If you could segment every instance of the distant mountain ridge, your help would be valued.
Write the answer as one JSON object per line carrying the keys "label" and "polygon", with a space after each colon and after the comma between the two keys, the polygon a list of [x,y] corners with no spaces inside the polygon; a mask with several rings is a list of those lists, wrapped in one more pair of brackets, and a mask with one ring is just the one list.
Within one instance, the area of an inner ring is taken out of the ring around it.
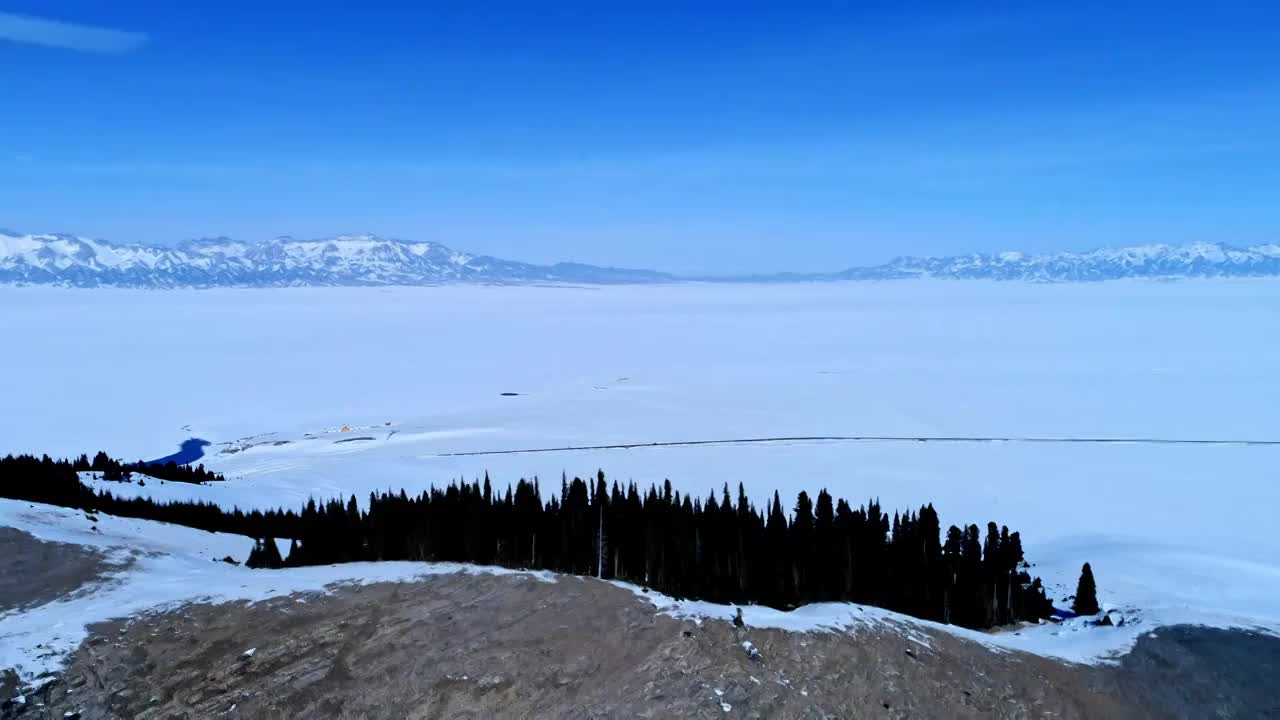
{"label": "distant mountain ridge", "polygon": [[345,235],[314,240],[301,240],[286,236],[252,244],[223,237],[188,240],[175,246],[125,245],[61,234],[21,235],[0,230],[0,284],[50,284],[83,287],[107,286],[132,288],[423,285],[458,283],[534,284],[541,283],[572,283],[605,284],[667,282],[674,278],[663,273],[565,263],[545,266],[461,253],[437,243],[383,238],[371,235]]}
{"label": "distant mountain ridge", "polygon": [[1280,277],[1280,244],[1234,247],[1226,244],[1201,242],[1181,245],[1158,244],[1093,250],[1088,252],[1063,252],[1048,254],[1031,254],[1012,252],[932,258],[902,257],[880,266],[850,269],[831,275],[832,279],[860,280],[867,279],[900,279],[922,277],[961,279],[1014,280],[1038,282],[1083,282],[1135,278]]}
{"label": "distant mountain ridge", "polygon": [[1127,278],[1280,277],[1280,243],[1239,248],[1219,243],[1144,246],[1036,255],[1013,252],[932,258],[901,257],[884,264],[827,273],[785,273],[743,276],[688,277],[647,270],[601,267],[575,263],[539,265],[459,252],[438,243],[383,238],[372,235],[344,235],[313,240],[280,237],[252,244],[223,237],[189,240],[172,247],[136,244],[126,245],[62,234],[21,234],[0,230],[0,284],[43,284],[82,287],[165,288],[481,284],[648,284],[695,280],[707,282],[801,282],[927,278],[1054,282],[1096,281]]}

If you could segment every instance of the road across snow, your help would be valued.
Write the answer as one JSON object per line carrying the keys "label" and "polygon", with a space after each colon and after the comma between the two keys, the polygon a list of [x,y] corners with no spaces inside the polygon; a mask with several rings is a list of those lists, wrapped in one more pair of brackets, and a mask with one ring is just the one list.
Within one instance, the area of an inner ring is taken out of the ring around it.
{"label": "road across snow", "polygon": [[[537,475],[552,486],[563,473],[672,484],[699,495],[741,482],[759,505],[779,489],[789,505],[797,491],[824,488],[857,502],[876,496],[890,509],[934,502],[945,524],[1000,522],[1022,532],[1027,553],[1059,598],[1070,592],[1084,560],[1093,563],[1102,602],[1137,609],[1148,624],[1181,620],[1280,627],[1280,538],[1271,531],[1280,448],[1266,446],[1118,443],[856,442],[810,439],[751,444],[681,445],[690,439],[840,436],[1270,440],[1280,424],[1280,341],[1268,330],[1280,312],[1280,283],[1269,281],[1124,282],[1052,286],[971,282],[620,288],[393,288],[143,292],[0,288],[0,303],[23,311],[0,316],[0,331],[42,344],[43,352],[9,357],[13,382],[0,423],[5,450],[70,455],[102,449],[125,458],[152,457],[193,435],[212,441],[202,462],[229,477],[226,484],[200,487],[153,483],[113,490],[250,507],[297,507],[307,499],[406,487],[408,491],[488,472],[498,485]],[[575,452],[473,455],[494,450],[587,447]],[[155,327],[188,328],[178,336],[153,333]],[[106,362],[98,347],[126,348]],[[612,447],[638,441],[672,446]]]}
{"label": "road across snow", "polygon": [[514,449],[441,453],[441,457],[469,457],[514,454],[549,453],[663,447],[682,447],[712,445],[740,445],[809,442],[861,442],[865,443],[888,442],[972,443],[991,442],[1071,444],[1207,445],[1238,446],[1280,446],[1280,440],[1162,438],[1064,438],[1028,437],[896,436],[830,436],[781,437],[651,442],[638,442],[609,445]]}

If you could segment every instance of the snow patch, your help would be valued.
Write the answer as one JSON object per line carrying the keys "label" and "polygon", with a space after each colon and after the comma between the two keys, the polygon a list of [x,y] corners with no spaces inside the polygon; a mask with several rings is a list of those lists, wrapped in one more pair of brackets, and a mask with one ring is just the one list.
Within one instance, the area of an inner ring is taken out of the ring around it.
{"label": "snow patch", "polygon": [[[1174,617],[1153,613],[1157,621],[1135,619],[1132,611],[1123,627],[1101,627],[1091,618],[1075,618],[1058,623],[1029,624],[983,632],[920,619],[876,607],[849,603],[815,603],[787,611],[756,605],[742,607],[745,626],[795,632],[854,633],[869,630],[888,630],[901,636],[909,642],[931,650],[930,632],[941,632],[981,644],[996,652],[1019,651],[1073,662],[1094,664],[1111,662],[1130,649],[1140,636],[1157,625],[1186,622],[1223,627],[1235,627],[1275,633],[1242,620],[1215,614],[1187,615],[1185,609]],[[679,600],[629,583],[610,581],[614,585],[632,592],[635,596],[653,605],[659,614],[700,624],[702,620],[732,621],[738,607],[694,600]],[[754,648],[750,642],[743,642],[742,646],[749,654]]]}

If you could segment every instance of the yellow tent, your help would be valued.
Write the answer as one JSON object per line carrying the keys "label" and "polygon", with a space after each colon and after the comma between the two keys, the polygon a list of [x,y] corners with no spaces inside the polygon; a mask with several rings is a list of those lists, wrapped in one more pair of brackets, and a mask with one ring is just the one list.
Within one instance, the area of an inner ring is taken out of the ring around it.
{"label": "yellow tent", "polygon": [[344,425],[341,429],[341,432],[349,432],[350,430],[349,426]]}

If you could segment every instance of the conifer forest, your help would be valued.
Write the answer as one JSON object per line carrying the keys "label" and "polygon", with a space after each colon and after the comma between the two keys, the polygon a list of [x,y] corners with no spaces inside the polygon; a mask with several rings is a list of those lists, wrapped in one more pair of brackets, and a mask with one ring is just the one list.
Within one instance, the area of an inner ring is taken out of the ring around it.
{"label": "conifer forest", "polygon": [[[362,509],[355,497],[309,502],[300,510],[243,511],[201,502],[160,503],[144,498],[122,498],[82,485],[78,472],[102,472],[104,479],[122,479],[125,472],[188,482],[217,482],[222,478],[201,468],[123,465],[100,453],[70,461],[19,455],[0,458],[0,496],[248,536],[257,540],[246,562],[250,567],[269,568],[385,560],[443,561],[551,571],[625,581],[675,597],[739,604],[756,603],[784,609],[815,602],[855,602],[968,628],[985,628],[1052,615],[1053,608],[1038,578],[1030,577],[1019,534],[995,523],[943,526],[933,505],[891,514],[873,499],[856,506],[821,489],[815,497],[800,491],[793,505],[785,505],[776,492],[763,508],[752,504],[740,483],[734,493],[726,482],[705,497],[676,492],[669,481],[647,488],[608,482],[603,472],[589,480],[561,477],[559,487],[548,489],[535,479],[496,490],[491,481],[455,482],[414,495],[388,492],[370,495]],[[287,555],[277,551],[275,538],[291,541]]]}

